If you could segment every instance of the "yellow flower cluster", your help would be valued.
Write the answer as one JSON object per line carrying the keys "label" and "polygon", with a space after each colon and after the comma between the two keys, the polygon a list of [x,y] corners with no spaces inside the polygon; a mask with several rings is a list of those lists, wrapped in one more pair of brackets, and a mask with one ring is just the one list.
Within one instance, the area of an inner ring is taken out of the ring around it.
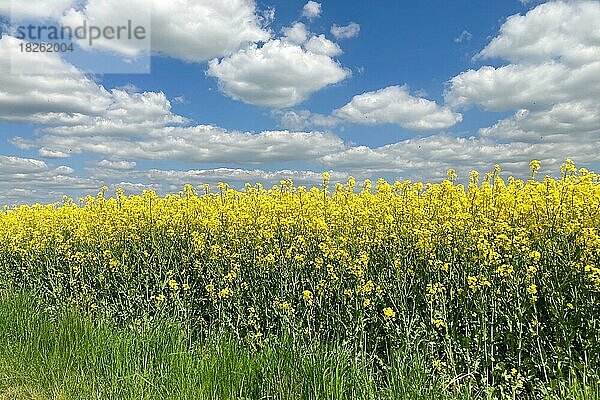
{"label": "yellow flower cluster", "polygon": [[498,165],[480,181],[480,174],[473,170],[466,185],[461,184],[456,170],[448,170],[448,179],[436,184],[404,182],[365,181],[360,188],[352,177],[346,184],[333,185],[327,172],[320,187],[295,186],[289,180],[267,189],[258,184],[237,191],[222,183],[214,190],[187,185],[181,193],[160,197],[150,190],[138,196],[126,196],[120,189],[113,198],[103,191],[78,203],[66,199],[60,204],[21,206],[0,211],[0,258],[3,285],[33,289],[49,302],[66,302],[91,312],[106,312],[128,322],[165,314],[180,316],[200,330],[231,328],[254,344],[261,344],[271,335],[281,333],[321,339],[353,339],[371,348],[386,348],[408,337],[415,350],[427,355],[435,370],[485,377],[500,370],[498,360],[534,375],[546,377],[553,372],[549,359],[564,365],[576,364],[600,352],[596,338],[600,292],[600,176],[566,162],[558,179],[534,180],[541,163],[533,161],[531,180],[503,179]]}

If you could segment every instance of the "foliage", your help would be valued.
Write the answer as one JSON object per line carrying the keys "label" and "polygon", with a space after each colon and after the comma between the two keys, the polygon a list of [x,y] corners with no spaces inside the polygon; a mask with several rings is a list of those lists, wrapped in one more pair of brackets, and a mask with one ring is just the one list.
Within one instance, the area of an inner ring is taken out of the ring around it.
{"label": "foliage", "polygon": [[330,183],[326,172],[321,188],[296,187],[288,180],[268,190],[257,184],[238,191],[220,183],[216,194],[204,186],[200,195],[189,184],[180,194],[161,197],[150,191],[129,198],[119,190],[114,198],[106,197],[106,189],[78,205],[67,199],[61,204],[14,207],[0,214],[0,257],[5,283],[12,288],[33,290],[50,306],[68,303],[86,311],[108,313],[123,324],[142,325],[166,315],[178,318],[199,337],[223,328],[255,347],[265,346],[271,338],[285,335],[299,342],[321,341],[349,345],[378,356],[382,380],[386,378],[392,350],[408,345],[427,360],[429,370],[454,385],[471,384],[508,398],[550,392],[563,381],[598,381],[600,294],[600,176],[583,169],[578,170],[569,159],[563,166],[561,179],[534,180],[539,163],[531,162],[532,180],[501,179],[499,166],[481,181],[474,170],[466,187],[456,182],[456,172],[448,171],[448,179],[438,184],[377,181],[374,188],[369,180],[358,190],[352,177],[346,185]]}

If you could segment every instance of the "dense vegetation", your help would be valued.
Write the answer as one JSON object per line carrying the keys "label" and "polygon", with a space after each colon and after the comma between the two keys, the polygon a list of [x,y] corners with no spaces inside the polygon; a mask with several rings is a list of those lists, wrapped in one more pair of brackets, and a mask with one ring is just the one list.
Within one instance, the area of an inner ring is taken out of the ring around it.
{"label": "dense vegetation", "polygon": [[352,354],[370,355],[370,378],[383,388],[393,383],[398,354],[417,354],[424,372],[451,392],[464,390],[498,397],[561,396],[563,388],[597,382],[600,350],[600,176],[565,162],[559,178],[534,179],[540,163],[531,162],[531,180],[501,179],[499,167],[481,179],[474,170],[467,186],[460,185],[453,170],[448,171],[448,179],[439,184],[366,182],[358,189],[353,178],[345,184],[331,184],[326,173],[321,188],[296,187],[288,180],[268,190],[258,185],[236,191],[221,183],[216,191],[188,186],[180,194],[161,197],[152,192],[127,197],[120,191],[110,199],[104,190],[78,204],[66,199],[60,204],[15,207],[0,213],[0,260],[7,291],[28,291],[51,313],[67,304],[91,316],[106,316],[123,328],[143,330],[167,320],[180,323],[191,343],[205,342],[216,332],[226,333],[249,349],[267,351],[283,341],[298,346],[331,344]]}

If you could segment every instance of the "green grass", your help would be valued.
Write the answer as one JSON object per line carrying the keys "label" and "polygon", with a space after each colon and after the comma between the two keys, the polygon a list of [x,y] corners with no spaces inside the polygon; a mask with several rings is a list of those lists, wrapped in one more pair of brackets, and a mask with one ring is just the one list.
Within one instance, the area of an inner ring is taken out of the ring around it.
{"label": "green grass", "polygon": [[[259,350],[249,348],[239,341],[225,335],[213,337],[191,345],[185,329],[174,323],[153,324],[144,328],[117,328],[109,320],[91,318],[71,310],[49,314],[40,310],[29,295],[4,293],[0,294],[0,400],[7,399],[458,399],[485,398],[485,393],[470,393],[464,386],[462,394],[453,393],[449,383],[430,374],[418,355],[396,353],[388,370],[383,374],[372,357],[358,355],[347,348],[320,344],[300,345],[282,339]],[[563,391],[560,398],[589,399],[598,397],[575,386]]]}

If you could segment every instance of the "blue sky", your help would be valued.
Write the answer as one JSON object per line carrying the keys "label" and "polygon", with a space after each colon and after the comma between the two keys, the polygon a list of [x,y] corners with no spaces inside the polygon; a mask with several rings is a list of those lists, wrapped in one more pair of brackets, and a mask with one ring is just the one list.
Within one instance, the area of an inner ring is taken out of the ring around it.
{"label": "blue sky", "polygon": [[[276,7],[276,19],[270,27],[276,32],[298,20],[304,21],[315,33],[328,33],[333,24],[359,23],[361,27],[360,36],[340,42],[345,52],[337,59],[353,71],[352,78],[314,94],[300,106],[314,112],[327,113],[347,103],[354,95],[392,85],[408,85],[416,90],[426,90],[428,98],[441,102],[445,82],[451,77],[478,64],[470,60],[497,31],[505,17],[528,9],[521,2],[461,1],[451,2],[439,0],[423,2],[378,1],[374,2],[354,1],[346,2],[322,1],[322,16],[312,22],[299,18],[305,1],[257,2],[260,8]],[[184,96],[187,104],[174,104],[174,111],[198,121],[213,123],[228,129],[261,131],[275,128],[277,121],[271,117],[268,109],[233,101],[219,93],[215,80],[204,76],[205,64],[187,64],[174,59],[154,57],[151,75],[111,74],[103,76],[102,81],[109,88],[133,83],[142,90],[165,92],[169,98]],[[348,127],[343,136],[365,145],[387,144],[412,135],[411,131],[389,127]],[[477,113],[454,131],[472,130],[492,121],[497,116],[487,116]],[[467,30],[473,37],[460,43],[453,41]],[[364,135],[365,129],[372,130],[376,135]],[[174,74],[183,79],[173,79]]]}
{"label": "blue sky", "polygon": [[0,130],[0,203],[55,201],[65,194],[76,197],[93,192],[103,185],[132,192],[151,189],[161,192],[176,191],[186,183],[199,184],[225,181],[235,185],[259,181],[269,185],[287,177],[304,184],[317,184],[322,171],[330,171],[335,180],[377,178],[434,181],[442,179],[448,168],[455,168],[464,179],[471,168],[485,172],[500,163],[506,175],[527,176],[529,160],[541,159],[544,173],[556,174],[565,158],[573,158],[578,165],[593,168],[598,166],[600,71],[600,2],[594,0],[534,2],[521,0],[491,1],[323,1],[181,0],[177,2],[157,2],[149,9],[142,0],[69,0],[18,2],[0,1],[0,13],[15,24],[25,21],[72,26],[83,20],[116,25],[128,10],[147,9],[152,39],[151,54],[140,43],[105,41],[76,54],[127,63],[151,55],[151,74],[90,73],[73,58],[56,54],[28,54],[14,51],[21,42],[5,27],[0,48]]}

